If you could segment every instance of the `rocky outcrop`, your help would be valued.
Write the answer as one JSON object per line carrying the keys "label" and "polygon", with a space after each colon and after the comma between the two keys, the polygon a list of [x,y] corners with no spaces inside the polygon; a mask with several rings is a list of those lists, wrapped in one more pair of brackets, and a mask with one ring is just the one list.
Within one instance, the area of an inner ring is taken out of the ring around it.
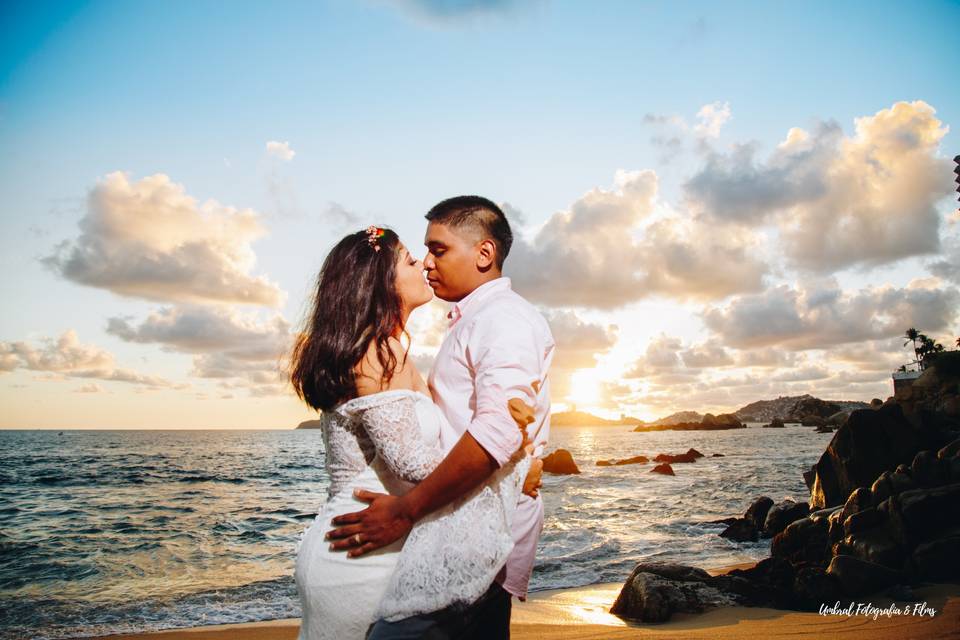
{"label": "rocky outcrop", "polygon": [[700,422],[681,422],[665,425],[640,425],[633,430],[639,432],[670,430],[720,430],[746,428],[746,425],[741,422],[734,414],[720,414],[715,416],[709,413],[704,416]]}
{"label": "rocky outcrop", "polygon": [[802,398],[796,402],[784,420],[788,422],[800,422],[805,425],[810,426],[818,426],[825,423],[827,418],[843,410],[842,406],[836,403],[809,396]]}
{"label": "rocky outcrop", "polygon": [[655,466],[650,472],[653,473],[657,473],[674,476],[675,474],[670,464],[663,463]]}
{"label": "rocky outcrop", "polygon": [[548,473],[569,475],[570,474],[577,474],[581,473],[569,451],[564,449],[558,449],[542,459],[543,463],[543,471]]}
{"label": "rocky outcrop", "polygon": [[784,428],[785,426],[784,422],[778,418],[774,418],[769,424],[763,425],[763,428]]}
{"label": "rocky outcrop", "polygon": [[634,569],[610,610],[614,615],[646,622],[662,622],[668,620],[674,612],[696,613],[713,607],[738,603],[737,599],[717,586],[711,584],[712,576],[702,569],[682,565],[661,563],[643,563]]}
{"label": "rocky outcrop", "polygon": [[624,586],[612,613],[648,621],[664,621],[675,611],[697,611],[727,603],[815,611],[820,604],[884,591],[898,599],[910,599],[911,587],[926,581],[960,582],[960,402],[960,352],[948,352],[955,358],[951,375],[927,371],[917,379],[923,383],[916,389],[898,389],[895,399],[851,412],[830,441],[826,451],[803,479],[811,490],[810,503],[785,500],[775,505],[766,495],[755,499],[744,515],[712,522],[726,525],[720,535],[731,540],[752,540],[771,535],[771,555],[752,568],[711,577],[696,568],[672,565],[668,569],[649,563],[638,565]]}
{"label": "rocky outcrop", "polygon": [[792,500],[786,500],[775,504],[773,500],[766,496],[761,496],[754,501],[742,516],[711,522],[722,523],[728,525],[719,535],[726,538],[741,542],[746,541],[757,541],[761,538],[770,538],[781,532],[791,523],[807,516],[809,512],[807,503],[799,503]]}
{"label": "rocky outcrop", "polygon": [[653,460],[656,462],[675,463],[690,463],[695,462],[697,458],[704,457],[703,454],[691,448],[686,452],[682,454],[666,454],[662,453],[657,455]]}
{"label": "rocky outcrop", "polygon": [[597,466],[619,466],[637,464],[644,464],[650,461],[646,456],[635,456],[630,458],[618,460],[598,460],[596,463]]}
{"label": "rocky outcrop", "polygon": [[900,464],[909,464],[918,452],[925,449],[936,449],[943,445],[945,436],[931,425],[915,425],[907,418],[899,404],[892,403],[876,409],[855,410],[836,433],[810,473],[804,476],[811,493],[810,506],[814,509],[841,504],[856,487],[868,487],[886,470],[893,470]]}
{"label": "rocky outcrop", "polygon": [[714,607],[733,605],[770,607],[814,611],[825,601],[832,602],[841,595],[840,583],[835,575],[828,574],[824,569],[806,568],[797,570],[789,562],[776,558],[768,558],[747,569],[737,569],[722,575],[713,576],[701,569],[684,565],[661,563],[640,563],[632,572],[610,610],[614,614],[624,618],[648,622],[663,622],[670,619],[673,613],[699,613]]}
{"label": "rocky outcrop", "polygon": [[301,422],[297,425],[296,429],[320,429],[321,427],[322,420],[319,419],[315,420],[310,420]]}

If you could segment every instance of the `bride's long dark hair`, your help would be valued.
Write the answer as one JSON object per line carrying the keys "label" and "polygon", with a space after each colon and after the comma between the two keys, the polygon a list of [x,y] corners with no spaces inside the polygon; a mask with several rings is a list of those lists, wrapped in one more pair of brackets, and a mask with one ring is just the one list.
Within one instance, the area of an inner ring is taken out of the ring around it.
{"label": "bride's long dark hair", "polygon": [[375,251],[368,241],[367,230],[345,236],[328,254],[319,273],[306,329],[298,333],[292,352],[290,378],[298,397],[315,410],[327,412],[340,403],[356,396],[356,380],[355,367],[366,354],[371,342],[375,340],[377,356],[383,372],[382,383],[390,382],[398,361],[387,341],[396,334],[402,323],[401,297],[395,286],[397,254],[399,249],[399,238],[393,230],[383,228],[384,233],[376,240],[381,250]]}

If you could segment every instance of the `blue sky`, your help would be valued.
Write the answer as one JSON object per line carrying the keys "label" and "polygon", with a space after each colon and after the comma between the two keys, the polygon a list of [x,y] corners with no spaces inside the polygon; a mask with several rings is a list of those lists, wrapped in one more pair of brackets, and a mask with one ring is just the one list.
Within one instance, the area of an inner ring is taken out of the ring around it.
{"label": "blue sky", "polygon": [[[260,314],[260,323],[277,313],[294,325],[325,250],[354,224],[386,223],[419,251],[425,211],[439,199],[458,193],[480,193],[511,206],[535,256],[551,265],[540,231],[595,189],[616,191],[616,171],[654,171],[657,185],[650,219],[702,212],[706,198],[691,205],[690,179],[704,172],[711,154],[732,158],[735,145],[754,145],[753,166],[777,169],[773,155],[792,127],[815,132],[819,123],[835,123],[847,140],[856,137],[855,120],[916,100],[934,109],[940,135],[924,153],[933,162],[959,153],[960,91],[955,80],[960,2],[872,3],[429,2],[371,1],[297,3],[7,3],[0,11],[0,190],[4,315],[0,323],[0,342],[39,346],[72,328],[81,343],[113,355],[113,367],[165,379],[162,389],[87,372],[12,356],[0,384],[0,398],[14,409],[1,426],[287,426],[309,415],[283,393],[249,396],[254,381],[192,375],[195,351],[143,335],[137,341],[106,330],[110,318],[126,318],[133,327],[161,308],[174,309],[184,301],[118,293],[117,286],[83,284],[41,262],[58,243],[78,240],[92,188],[114,171],[126,172],[130,183],[161,173],[195,199],[254,211],[265,233],[249,245],[257,260],[247,273],[267,278],[286,294],[280,307],[243,305],[219,311]],[[751,292],[728,289],[692,300],[661,293],[598,308],[568,300],[543,304],[544,313],[556,314],[571,343],[616,324],[619,338],[594,340],[601,367],[587,358],[568,363],[583,391],[554,399],[610,413],[625,410],[649,419],[673,410],[728,410],[755,399],[745,389],[720,396],[707,393],[711,372],[673,372],[659,388],[639,377],[614,393],[630,369],[651,373],[649,347],[666,335],[688,347],[705,341],[743,350],[747,344],[695,317],[705,304],[722,307]],[[830,277],[845,294],[884,284],[904,289],[912,279],[933,277],[926,263],[953,259],[952,200],[930,196],[942,220],[938,252],[922,242],[815,274],[819,287]],[[786,380],[760,392],[868,399],[890,387],[873,362],[875,379],[850,386]],[[767,291],[779,283],[802,289],[812,278],[808,270],[776,267],[763,282]],[[815,367],[825,355],[787,336],[779,347]],[[944,310],[930,329],[939,338],[957,334],[957,317]],[[755,224],[776,229],[792,212],[786,205]],[[788,371],[729,368],[729,375],[775,377]],[[289,160],[265,150],[269,141],[289,143]],[[955,291],[956,283],[947,278],[923,286],[941,293]],[[879,348],[854,331],[844,347]],[[696,116],[708,104],[721,116],[709,122]],[[704,385],[702,398],[677,384]],[[435,332],[425,309],[418,327]],[[422,363],[429,363],[429,340],[422,340]]]}

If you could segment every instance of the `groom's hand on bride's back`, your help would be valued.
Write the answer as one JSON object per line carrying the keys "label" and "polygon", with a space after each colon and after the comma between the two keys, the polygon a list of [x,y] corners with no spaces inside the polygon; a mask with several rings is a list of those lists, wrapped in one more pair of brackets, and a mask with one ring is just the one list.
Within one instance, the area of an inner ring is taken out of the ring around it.
{"label": "groom's hand on bride's back", "polygon": [[[364,511],[344,514],[333,518],[332,522],[337,528],[328,532],[326,538],[332,541],[331,550],[349,550],[347,556],[352,557],[359,556],[392,543],[408,534],[414,523],[401,506],[400,498],[391,495],[356,489],[353,496],[370,504]],[[356,536],[360,536],[358,546]]]}

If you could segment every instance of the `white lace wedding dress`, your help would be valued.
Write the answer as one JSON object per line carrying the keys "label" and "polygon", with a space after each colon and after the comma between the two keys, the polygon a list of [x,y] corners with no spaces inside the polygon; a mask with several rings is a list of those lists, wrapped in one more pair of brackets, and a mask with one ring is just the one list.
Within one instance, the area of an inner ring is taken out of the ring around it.
{"label": "white lace wedding dress", "polygon": [[511,521],[530,462],[529,455],[503,466],[476,490],[419,521],[405,539],[356,558],[348,558],[345,551],[331,551],[323,535],[334,526],[329,523],[335,515],[362,510],[367,504],[352,497],[354,488],[401,495],[427,476],[447,454],[439,446],[440,422],[446,419],[430,397],[417,391],[389,390],[353,399],[323,414],[321,425],[330,482],[327,501],[298,543],[294,575],[303,613],[298,640],[361,639],[375,619],[394,620],[443,608],[455,602],[473,602],[488,589],[513,547]]}

